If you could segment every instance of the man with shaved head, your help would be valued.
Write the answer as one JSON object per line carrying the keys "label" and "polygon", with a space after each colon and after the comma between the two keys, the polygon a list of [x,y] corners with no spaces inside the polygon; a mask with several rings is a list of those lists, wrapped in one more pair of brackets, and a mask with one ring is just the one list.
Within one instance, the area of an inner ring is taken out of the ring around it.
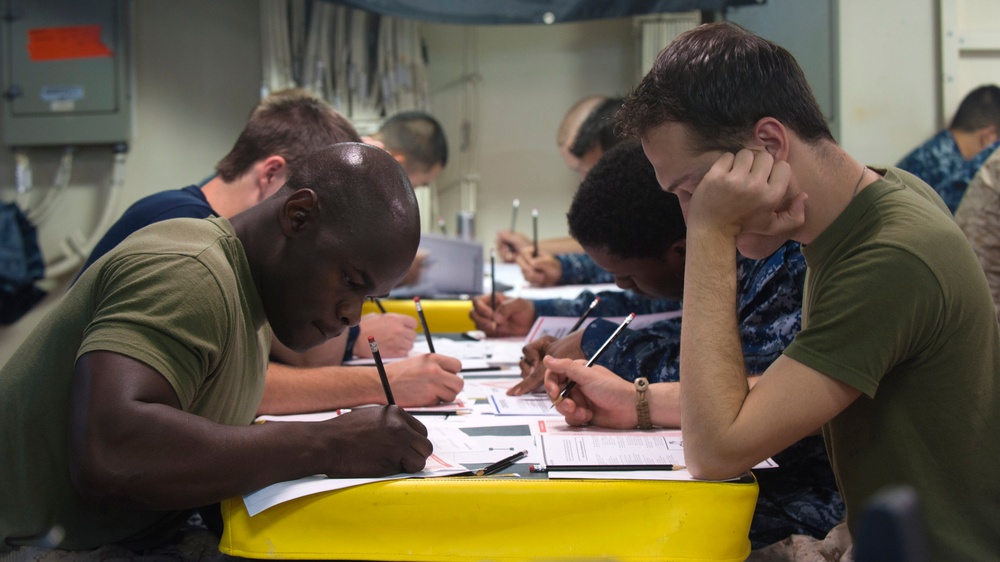
{"label": "man with shaved head", "polygon": [[142,228],[92,265],[0,371],[0,550],[44,545],[81,551],[114,544],[139,551],[169,542],[189,511],[278,482],[321,473],[334,477],[374,477],[421,470],[432,449],[423,425],[397,406],[363,408],[324,422],[251,424],[263,392],[271,334],[292,350],[305,350],[322,343],[358,323],[365,298],[386,294],[407,270],[420,242],[419,212],[413,191],[401,166],[385,151],[356,142],[331,145],[306,157],[274,196],[231,218],[171,219]]}

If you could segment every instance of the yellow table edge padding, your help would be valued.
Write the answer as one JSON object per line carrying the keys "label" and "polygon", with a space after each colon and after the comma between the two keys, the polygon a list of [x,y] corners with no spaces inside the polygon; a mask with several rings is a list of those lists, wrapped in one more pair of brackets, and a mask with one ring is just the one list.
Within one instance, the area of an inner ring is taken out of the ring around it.
{"label": "yellow table edge padding", "polygon": [[221,504],[225,527],[219,550],[229,555],[248,558],[425,561],[449,562],[542,560],[691,561],[743,561],[750,552],[748,533],[758,491],[756,481],[722,482],[611,480],[565,480],[445,477],[382,482],[308,496],[287,502],[250,517],[241,498],[231,498]]}
{"label": "yellow table edge padding", "polygon": [[[421,299],[421,303],[431,334],[460,333],[476,329],[475,325],[469,316],[472,306],[472,300],[443,300]],[[379,299],[387,312],[405,314],[418,319],[415,305],[412,299]],[[375,303],[365,301],[362,310],[363,314],[380,312]],[[418,321],[417,331],[422,333],[422,328]]]}

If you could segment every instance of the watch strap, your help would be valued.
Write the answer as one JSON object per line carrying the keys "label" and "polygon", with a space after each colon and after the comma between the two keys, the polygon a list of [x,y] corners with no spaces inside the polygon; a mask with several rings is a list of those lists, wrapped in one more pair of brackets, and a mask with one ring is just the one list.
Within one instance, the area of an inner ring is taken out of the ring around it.
{"label": "watch strap", "polygon": [[637,393],[636,404],[637,420],[638,418],[637,428],[642,429],[650,429],[653,427],[647,397],[647,392],[649,387],[649,383],[647,377],[640,377],[635,380],[634,384]]}

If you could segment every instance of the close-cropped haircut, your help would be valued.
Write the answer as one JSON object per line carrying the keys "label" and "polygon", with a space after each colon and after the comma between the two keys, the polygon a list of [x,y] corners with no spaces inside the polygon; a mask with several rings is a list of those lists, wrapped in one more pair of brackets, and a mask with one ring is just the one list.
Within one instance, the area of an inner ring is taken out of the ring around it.
{"label": "close-cropped haircut", "polygon": [[406,157],[408,162],[419,165],[423,171],[429,170],[439,164],[443,167],[447,165],[448,149],[445,133],[439,122],[431,115],[422,111],[407,111],[395,114],[385,121],[378,130],[377,137],[384,143],[386,150],[392,153],[401,153]]}
{"label": "close-cropped haircut", "polygon": [[621,138],[615,133],[615,115],[621,107],[624,100],[623,98],[608,98],[595,107],[581,124],[569,150],[571,154],[579,158],[594,148],[598,146],[605,152],[617,144]]}
{"label": "close-cropped haircut", "polygon": [[255,162],[273,155],[284,157],[288,169],[293,170],[299,161],[320,147],[341,142],[362,142],[359,134],[348,119],[323,100],[301,89],[286,89],[274,93],[264,98],[252,111],[247,124],[231,150],[216,166],[216,173],[227,182],[232,182],[250,170]]}
{"label": "close-cropped haircut", "polygon": [[679,123],[687,128],[691,136],[691,149],[705,152],[714,150],[737,151],[750,139],[755,124],[762,118],[773,117],[808,142],[834,139],[799,65],[787,50],[732,23],[706,23],[678,36],[660,52],[651,70],[629,95],[617,117],[620,135],[643,137],[650,129],[668,122]]}
{"label": "close-cropped haircut", "polygon": [[686,227],[678,198],[673,194],[663,191],[658,183],[654,170],[638,142],[629,140],[618,144],[601,157],[580,185],[567,214],[570,234],[585,248],[603,248],[613,255],[623,259],[662,259],[673,243],[686,236]]}
{"label": "close-cropped haircut", "polygon": [[995,126],[1000,133],[1000,87],[991,84],[978,87],[965,96],[959,106],[948,129],[966,132],[973,132],[984,127]]}

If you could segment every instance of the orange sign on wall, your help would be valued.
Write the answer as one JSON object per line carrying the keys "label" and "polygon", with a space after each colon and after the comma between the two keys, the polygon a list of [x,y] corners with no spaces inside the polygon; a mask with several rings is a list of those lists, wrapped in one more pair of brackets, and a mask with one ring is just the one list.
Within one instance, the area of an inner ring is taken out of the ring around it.
{"label": "orange sign on wall", "polygon": [[76,26],[32,29],[28,31],[28,50],[30,61],[47,61],[84,58],[111,57],[113,53],[101,40],[101,25],[95,25]]}

